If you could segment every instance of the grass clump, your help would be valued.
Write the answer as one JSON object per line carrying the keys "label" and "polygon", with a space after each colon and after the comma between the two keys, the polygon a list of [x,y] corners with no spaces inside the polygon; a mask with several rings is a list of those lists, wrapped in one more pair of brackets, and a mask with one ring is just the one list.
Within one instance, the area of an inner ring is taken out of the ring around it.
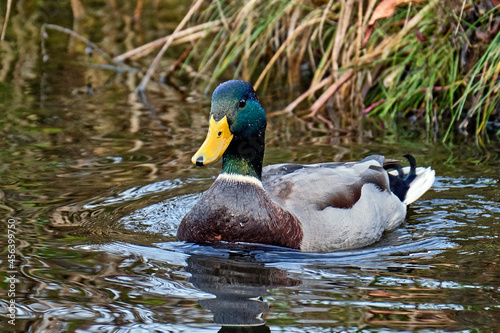
{"label": "grass clump", "polygon": [[[58,30],[77,37],[119,70],[145,72],[138,90],[143,91],[165,53],[172,65],[163,78],[171,84],[170,75],[188,73],[191,82],[202,81],[208,92],[218,82],[232,77],[251,82],[257,90],[277,93],[287,89],[292,98],[287,106],[271,115],[292,114],[323,130],[338,133],[360,133],[361,118],[366,116],[384,122],[402,118],[414,120],[425,127],[429,136],[436,140],[449,140],[456,132],[473,133],[482,140],[488,130],[499,135],[500,84],[498,77],[500,70],[500,5],[498,0],[486,1],[459,0],[453,1],[425,0],[340,0],[270,0],[193,0],[188,7],[182,2],[187,13],[171,34],[135,48],[131,42],[135,33],[134,24],[130,24],[130,30],[123,38],[128,41],[128,52],[112,57],[75,31],[49,24],[42,25],[42,54],[46,60],[44,41],[47,29]],[[159,6],[160,2],[138,0],[134,12],[133,22],[140,21],[142,8]],[[76,23],[88,12],[79,0],[72,0],[71,6]],[[117,1],[106,0],[117,18],[121,14]],[[145,56],[161,48],[152,62]]]}
{"label": "grass clump", "polygon": [[368,39],[367,30],[383,1],[262,1],[214,1],[207,3],[204,9],[194,20],[198,23],[217,22],[195,44],[186,62],[197,65],[196,71],[200,74],[208,74],[210,86],[230,73],[232,77],[250,81],[259,90],[286,86],[301,93],[294,102],[284,109],[284,113],[292,112],[303,117],[313,117],[331,129],[340,128],[356,131],[362,114],[389,120],[399,116],[421,119],[435,139],[447,140],[454,129],[464,131],[469,130],[480,136],[484,135],[489,124],[498,120],[499,99],[500,43],[498,8],[487,7],[484,3],[461,1],[452,2],[428,1],[409,2],[396,7],[393,14],[381,17],[375,24],[373,34]]}

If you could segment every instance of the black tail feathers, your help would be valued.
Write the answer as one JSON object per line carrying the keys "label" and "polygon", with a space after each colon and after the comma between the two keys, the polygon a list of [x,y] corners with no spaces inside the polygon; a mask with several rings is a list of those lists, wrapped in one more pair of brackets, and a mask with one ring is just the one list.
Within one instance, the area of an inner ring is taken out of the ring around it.
{"label": "black tail feathers", "polygon": [[388,173],[389,177],[390,188],[393,193],[403,202],[406,197],[410,184],[416,177],[416,159],[411,155],[407,154],[402,157],[407,159],[410,165],[410,170],[408,174],[405,174],[402,168],[399,164],[393,163],[384,165],[384,170],[397,170],[398,174],[397,176]]}

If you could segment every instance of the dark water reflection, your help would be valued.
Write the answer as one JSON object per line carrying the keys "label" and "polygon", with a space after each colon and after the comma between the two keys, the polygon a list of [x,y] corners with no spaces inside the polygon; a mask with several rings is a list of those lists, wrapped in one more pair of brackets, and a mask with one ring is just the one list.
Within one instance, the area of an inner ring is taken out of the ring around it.
{"label": "dark water reflection", "polygon": [[[467,328],[498,328],[500,287],[498,239],[500,205],[498,198],[497,179],[484,177],[446,177],[440,176],[432,192],[414,205],[405,224],[373,246],[359,250],[320,254],[299,252],[270,246],[200,246],[175,241],[173,236],[180,217],[196,200],[198,193],[169,196],[169,191],[184,191],[182,187],[211,180],[160,181],[99,198],[92,197],[67,209],[77,215],[95,216],[87,220],[99,225],[113,217],[111,230],[104,234],[87,227],[61,231],[46,224],[56,220],[22,219],[23,233],[20,237],[21,271],[18,287],[18,330],[49,331],[81,330],[88,331],[190,331],[254,332],[281,331],[312,332],[347,329],[392,330],[396,331],[428,329],[455,331]],[[106,214],[108,207],[135,207],[138,201],[145,208],[124,208],[123,212],[132,212],[119,218]],[[161,201],[160,193],[168,197]]]}
{"label": "dark water reflection", "polygon": [[[395,158],[411,151],[421,164],[432,165],[438,176],[433,189],[411,207],[406,223],[374,245],[360,250],[320,254],[253,245],[201,246],[176,242],[175,234],[179,221],[214,179],[218,167],[201,169],[192,166],[189,159],[205,136],[208,98],[192,93],[182,98],[168,87],[149,95],[149,105],[143,104],[131,90],[138,83],[133,76],[104,77],[94,69],[55,61],[34,69],[43,79],[28,78],[20,84],[1,86],[2,130],[0,157],[0,212],[3,231],[9,217],[17,220],[16,304],[17,312],[15,331],[26,332],[261,332],[402,331],[425,331],[500,330],[500,210],[498,142],[481,148],[468,142],[447,146],[425,143],[422,131],[389,131],[385,138],[376,138],[379,132],[368,123],[364,138],[335,138],[309,131],[305,125],[291,118],[274,118],[270,121],[265,164],[292,161],[305,163],[332,160],[355,160],[372,153],[382,153]],[[5,322],[9,298],[1,293],[2,332],[14,329]],[[262,96],[262,103],[272,109],[287,105],[275,96]],[[94,94],[86,95],[85,76],[97,76]],[[2,253],[2,290],[7,290],[5,249]],[[8,237],[4,231],[0,240],[5,245]]]}

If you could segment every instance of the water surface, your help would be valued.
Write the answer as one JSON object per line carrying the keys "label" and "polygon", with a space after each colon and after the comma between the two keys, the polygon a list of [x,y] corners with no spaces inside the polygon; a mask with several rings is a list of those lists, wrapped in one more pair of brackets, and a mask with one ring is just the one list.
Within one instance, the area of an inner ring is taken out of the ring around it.
{"label": "water surface", "polygon": [[[2,84],[0,106],[3,111],[0,162],[1,243],[7,244],[8,218],[16,220],[16,326],[7,324],[8,296],[1,294],[2,329],[28,332],[252,332],[421,331],[500,330],[500,210],[498,141],[481,147],[465,138],[448,146],[428,142],[418,129],[404,131],[390,130],[384,138],[368,119],[363,137],[331,138],[288,116],[270,119],[265,164],[293,161],[300,163],[356,160],[377,152],[395,158],[411,152],[419,164],[432,166],[438,175],[433,188],[411,207],[405,223],[377,243],[364,249],[327,253],[303,253],[282,248],[256,245],[203,246],[178,242],[174,235],[181,219],[218,174],[218,166],[197,169],[189,160],[206,135],[209,97],[194,93],[181,95],[169,86],[148,95],[147,104],[131,91],[138,82],[132,74],[106,74],[80,64],[55,60],[32,65],[35,76],[24,77],[20,84]],[[269,111],[285,106],[287,97],[261,96],[262,103]],[[2,246],[2,275],[7,276],[7,249]],[[87,76],[99,76],[89,91]],[[8,278],[2,278],[2,289],[8,290]]]}

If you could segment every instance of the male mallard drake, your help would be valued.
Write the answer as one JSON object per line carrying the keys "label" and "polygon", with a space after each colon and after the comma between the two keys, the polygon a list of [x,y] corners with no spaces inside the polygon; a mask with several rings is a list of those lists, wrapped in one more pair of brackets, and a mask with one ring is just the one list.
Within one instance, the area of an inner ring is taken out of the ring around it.
{"label": "male mallard drake", "polygon": [[379,240],[383,232],[395,229],[405,218],[407,205],[416,200],[431,187],[434,180],[434,171],[429,168],[416,168],[413,157],[409,157],[411,167],[402,168],[394,163],[387,167],[394,169],[390,174],[383,167],[384,157],[378,155],[370,156],[358,162],[313,164],[309,165],[284,164],[272,165],[262,168],[266,122],[266,115],[251,85],[247,82],[232,80],[219,85],[213,93],[207,138],[191,161],[199,166],[208,165],[223,156],[222,171],[211,187],[204,193],[199,201],[183,219],[176,234],[179,240],[200,243],[219,241],[262,243],[288,247],[308,251],[323,251],[364,247]]}

